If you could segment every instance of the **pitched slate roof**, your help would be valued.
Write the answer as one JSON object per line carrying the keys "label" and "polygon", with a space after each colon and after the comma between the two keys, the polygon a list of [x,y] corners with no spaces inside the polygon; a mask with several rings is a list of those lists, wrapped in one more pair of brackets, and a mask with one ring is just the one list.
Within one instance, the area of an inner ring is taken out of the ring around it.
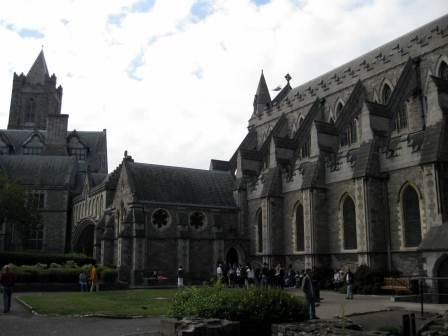
{"label": "pitched slate roof", "polygon": [[429,163],[437,161],[441,161],[448,162],[448,150],[447,121],[444,117],[442,120],[434,125],[427,127],[424,132],[424,137],[422,147],[422,151],[420,163]]}
{"label": "pitched slate roof", "polygon": [[420,244],[417,250],[424,251],[432,251],[442,250],[446,251],[447,246],[448,230],[448,223],[443,224],[438,226],[431,227]]}
{"label": "pitched slate roof", "polygon": [[27,75],[27,81],[28,81],[34,84],[41,83],[45,83],[46,80],[49,76],[49,74],[44,55],[43,51],[42,49],[29,71]]}
{"label": "pitched slate roof", "polygon": [[136,201],[144,201],[204,206],[237,208],[233,196],[234,178],[230,172],[202,170],[198,169],[166,166],[131,162],[126,162],[125,166],[131,180],[130,183],[136,196]]}
{"label": "pitched slate roof", "polygon": [[14,179],[17,179],[20,184],[26,185],[53,186],[67,186],[69,185],[76,166],[76,161],[74,157],[64,156],[66,157],[54,156],[50,157],[46,156],[20,155],[5,155],[0,157],[0,166],[7,176]]}
{"label": "pitched slate roof", "polygon": [[448,30],[448,14],[437,19],[381,46],[330,71],[298,86],[292,89],[288,94],[290,104],[283,104],[279,107],[272,108],[272,112],[279,116],[283,113],[287,113],[296,109],[309,105],[318,97],[322,98],[331,95],[340,90],[355,85],[359,80],[363,81],[376,75],[381,72],[404,64],[409,57],[414,58],[424,53],[438,44],[443,43],[443,39]]}
{"label": "pitched slate roof", "polygon": [[379,172],[379,164],[378,157],[375,156],[374,150],[375,146],[374,145],[374,141],[369,141],[371,142],[361,144],[361,146],[357,149],[355,154],[356,158],[353,174],[353,178],[356,178],[364,176],[377,176]]}
{"label": "pitched slate roof", "polygon": [[263,181],[263,188],[260,197],[275,196],[282,196],[282,182],[281,180],[280,169],[277,167],[266,170],[263,174],[264,183]]}

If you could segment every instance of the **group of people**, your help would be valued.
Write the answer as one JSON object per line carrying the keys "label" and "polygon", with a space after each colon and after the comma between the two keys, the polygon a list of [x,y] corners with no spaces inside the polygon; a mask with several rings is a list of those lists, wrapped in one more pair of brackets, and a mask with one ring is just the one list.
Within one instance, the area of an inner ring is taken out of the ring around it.
{"label": "group of people", "polygon": [[93,292],[94,290],[99,291],[98,272],[95,264],[93,264],[90,269],[87,275],[86,271],[82,271],[79,275],[79,279],[80,291],[83,292],[87,292],[88,290],[88,284],[90,284],[90,292]]}
{"label": "group of people", "polygon": [[219,263],[216,270],[216,277],[218,282],[232,288],[236,287],[245,288],[253,287],[274,288],[280,288],[291,287],[300,288],[301,286],[302,280],[305,275],[305,271],[295,271],[291,264],[286,271],[281,264],[277,264],[274,268],[269,268],[267,263],[264,263],[261,268],[253,268],[249,263],[245,266],[238,264],[227,264]]}

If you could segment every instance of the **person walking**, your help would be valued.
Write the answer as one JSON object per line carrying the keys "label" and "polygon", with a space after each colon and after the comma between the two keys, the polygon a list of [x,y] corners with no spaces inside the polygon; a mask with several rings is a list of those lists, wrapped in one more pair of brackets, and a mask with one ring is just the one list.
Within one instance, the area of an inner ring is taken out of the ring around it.
{"label": "person walking", "polygon": [[184,270],[182,265],[179,265],[177,273],[178,281],[178,288],[183,288],[184,286]]}
{"label": "person walking", "polygon": [[85,272],[86,271],[81,271],[79,275],[79,279],[80,291],[83,292],[87,291],[87,276]]}
{"label": "person walking", "polygon": [[16,277],[15,273],[11,270],[9,265],[5,265],[3,268],[3,272],[0,275],[0,284],[2,285],[3,291],[3,302],[4,308],[3,312],[7,314],[10,310],[11,306],[11,300],[13,287],[16,279]]}
{"label": "person walking", "polygon": [[267,263],[263,263],[263,267],[261,271],[261,287],[263,288],[267,288],[268,286],[268,275],[269,271]]}
{"label": "person walking", "polygon": [[98,277],[97,267],[96,269],[96,264],[93,264],[89,272],[89,279],[91,283],[90,290],[90,292],[93,292],[95,288],[96,292],[100,291],[99,290]]}
{"label": "person walking", "polygon": [[346,299],[353,299],[353,288],[354,276],[350,269],[350,267],[345,275],[345,280],[347,288],[347,294]]}
{"label": "person walking", "polygon": [[317,318],[315,310],[315,292],[313,287],[311,273],[311,269],[307,269],[304,276],[302,280],[302,291],[304,292],[306,301],[307,309],[309,313],[309,318],[310,320],[314,319],[318,319]]}
{"label": "person walking", "polygon": [[222,265],[220,262],[217,267],[216,273],[217,277],[217,280],[219,284],[221,284],[223,279],[223,270]]}

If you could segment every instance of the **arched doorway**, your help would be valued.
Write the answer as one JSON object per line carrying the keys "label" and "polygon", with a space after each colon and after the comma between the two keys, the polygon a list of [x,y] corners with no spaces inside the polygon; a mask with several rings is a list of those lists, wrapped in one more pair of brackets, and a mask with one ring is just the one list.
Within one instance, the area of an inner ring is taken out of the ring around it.
{"label": "arched doorway", "polygon": [[73,251],[77,253],[82,253],[88,256],[93,257],[94,238],[94,234],[95,224],[92,220],[85,220],[78,224],[76,228],[74,233],[72,243],[73,241]]}
{"label": "arched doorway", "polygon": [[448,303],[448,256],[446,255],[445,255],[438,265],[436,276],[442,278],[446,278],[444,279],[439,279],[437,284],[439,296],[439,303]]}
{"label": "arched doorway", "polygon": [[238,253],[235,248],[230,248],[228,252],[227,251],[226,261],[227,265],[238,265],[239,263],[239,257]]}

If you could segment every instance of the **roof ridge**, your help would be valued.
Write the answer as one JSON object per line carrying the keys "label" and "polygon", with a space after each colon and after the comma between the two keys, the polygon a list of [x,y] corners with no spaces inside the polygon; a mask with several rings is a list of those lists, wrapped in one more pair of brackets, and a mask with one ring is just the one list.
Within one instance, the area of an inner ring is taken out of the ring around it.
{"label": "roof ridge", "polygon": [[210,173],[222,173],[229,174],[229,171],[225,171],[213,170],[197,168],[187,167],[173,166],[158,164],[147,163],[139,162],[129,162],[130,165],[138,165],[150,167],[169,168],[180,170],[189,170],[205,172]]}
{"label": "roof ridge", "polygon": [[435,25],[439,25],[445,21],[448,23],[448,14],[446,14],[421,26],[409,32],[399,36],[371,50],[332,69],[299,85],[293,88],[290,92],[290,94],[295,94],[301,88],[305,88],[312,85],[317,84],[315,83],[333,74],[339,73],[350,65],[359,64],[359,62],[364,61],[368,57],[385,50],[388,47],[394,47],[401,44],[397,42],[405,42],[406,39],[414,35],[419,35],[416,33],[421,33],[428,30],[428,28]]}

